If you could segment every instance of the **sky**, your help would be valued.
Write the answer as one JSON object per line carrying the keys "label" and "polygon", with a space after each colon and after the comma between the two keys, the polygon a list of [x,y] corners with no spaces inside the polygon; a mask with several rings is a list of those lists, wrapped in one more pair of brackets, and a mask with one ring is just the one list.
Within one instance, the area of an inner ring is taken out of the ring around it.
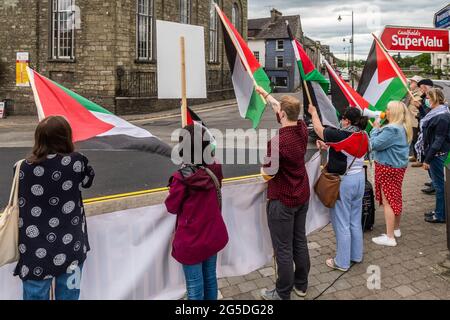
{"label": "sky", "polygon": [[[249,19],[269,17],[271,8],[276,8],[285,15],[300,15],[304,34],[309,37],[324,44],[330,45],[332,50],[338,58],[345,59],[346,55],[350,48],[349,40],[351,36],[351,12],[354,11],[355,36],[355,59],[366,59],[368,53],[373,40],[371,33],[373,32],[379,36],[385,25],[432,27],[435,13],[447,5],[448,1],[438,0],[373,0],[369,1],[351,0],[249,0]],[[342,22],[338,21],[338,15],[342,15]],[[344,37],[347,41],[343,42]]]}

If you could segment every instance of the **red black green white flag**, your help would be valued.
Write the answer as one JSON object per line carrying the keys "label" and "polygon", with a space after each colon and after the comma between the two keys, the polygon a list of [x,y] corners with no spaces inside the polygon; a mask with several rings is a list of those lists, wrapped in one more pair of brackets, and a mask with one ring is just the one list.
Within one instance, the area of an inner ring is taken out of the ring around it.
{"label": "red black green white flag", "polygon": [[233,85],[241,117],[252,121],[253,128],[257,128],[259,124],[266,107],[266,103],[262,97],[255,91],[256,85],[264,88],[267,92],[271,92],[270,81],[267,75],[247,45],[245,41],[218,5],[216,3],[215,7],[223,27],[224,43],[231,72]]}
{"label": "red black green white flag", "polygon": [[[327,95],[329,90],[329,81],[317,70],[298,40],[294,36],[288,23],[286,20],[287,29],[293,48],[302,81],[306,82],[307,88],[303,85],[303,97],[304,105],[306,106],[310,103],[317,107],[318,107],[323,124],[327,126],[338,127],[338,120],[335,107],[333,105]],[[310,91],[308,96],[306,90]],[[310,96],[312,101],[308,101]]]}
{"label": "red black green white flag", "polygon": [[371,110],[385,111],[389,102],[402,100],[407,95],[407,79],[395,61],[384,49],[378,39],[374,36],[375,39],[367,59],[358,87],[357,91],[365,100],[369,102]]}
{"label": "red black green white flag", "polygon": [[100,150],[139,150],[158,154],[169,157],[171,156],[171,147],[149,132],[130,123],[116,116],[104,108],[51,80],[28,68],[28,73],[34,96],[39,118],[41,120],[49,116],[64,116],[71,126],[73,133],[73,140],[79,149]]}

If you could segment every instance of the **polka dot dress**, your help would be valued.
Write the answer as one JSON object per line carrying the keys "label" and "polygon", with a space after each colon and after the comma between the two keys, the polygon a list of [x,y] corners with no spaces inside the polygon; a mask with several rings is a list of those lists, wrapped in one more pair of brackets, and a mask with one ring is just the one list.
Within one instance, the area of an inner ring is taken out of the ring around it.
{"label": "polka dot dress", "polygon": [[402,186],[404,178],[406,172],[406,168],[394,168],[380,164],[375,161],[375,185],[376,199],[380,205],[383,205],[382,190],[386,199],[393,210],[395,215],[399,216],[402,212],[403,208],[402,191]]}
{"label": "polka dot dress", "polygon": [[92,183],[94,176],[94,172],[88,164],[87,158],[77,152],[69,155],[51,155],[37,165],[26,161],[21,165],[20,172],[19,195],[20,216],[19,221],[19,247],[20,257],[15,272],[23,281],[32,280],[37,281],[57,277],[67,272],[68,268],[84,262],[89,246],[85,216],[80,188],[88,188]]}

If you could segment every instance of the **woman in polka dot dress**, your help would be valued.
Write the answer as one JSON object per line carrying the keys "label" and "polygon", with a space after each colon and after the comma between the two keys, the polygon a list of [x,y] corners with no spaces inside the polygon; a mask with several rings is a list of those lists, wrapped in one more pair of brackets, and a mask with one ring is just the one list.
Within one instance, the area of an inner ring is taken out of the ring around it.
{"label": "woman in polka dot dress", "polygon": [[374,129],[372,130],[370,140],[375,162],[375,179],[376,199],[384,208],[387,233],[372,239],[373,242],[379,245],[390,246],[397,246],[396,238],[401,237],[400,224],[401,216],[403,208],[402,193],[402,186],[409,160],[409,146],[412,140],[412,130],[410,114],[405,104],[397,101],[389,102],[386,114],[389,124],[381,128],[379,121],[374,122]]}
{"label": "woman in polka dot dress", "polygon": [[81,192],[82,188],[89,188],[92,184],[95,174],[86,157],[74,151],[74,146],[72,142],[72,133],[69,123],[61,116],[45,118],[38,126],[35,133],[35,145],[30,156],[22,164],[20,170],[19,199],[20,212],[19,225],[19,246],[20,258],[14,273],[23,281],[23,300],[48,300],[52,279],[56,278],[56,300],[77,300],[80,294],[79,287],[81,276],[81,271],[89,249],[86,221]]}

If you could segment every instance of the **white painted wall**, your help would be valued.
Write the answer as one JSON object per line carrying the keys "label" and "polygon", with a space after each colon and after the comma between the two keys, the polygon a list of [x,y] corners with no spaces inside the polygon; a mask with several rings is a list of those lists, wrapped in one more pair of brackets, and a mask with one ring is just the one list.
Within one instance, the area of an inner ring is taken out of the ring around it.
{"label": "white painted wall", "polygon": [[265,67],[266,51],[266,47],[265,40],[249,40],[248,44],[251,51],[254,52],[259,52],[259,59],[260,63],[263,68]]}
{"label": "white painted wall", "polygon": [[438,55],[437,53],[431,55],[431,62],[434,69],[442,69],[443,71],[446,70],[448,65],[450,65],[450,54],[445,53],[441,54],[439,53]]}

